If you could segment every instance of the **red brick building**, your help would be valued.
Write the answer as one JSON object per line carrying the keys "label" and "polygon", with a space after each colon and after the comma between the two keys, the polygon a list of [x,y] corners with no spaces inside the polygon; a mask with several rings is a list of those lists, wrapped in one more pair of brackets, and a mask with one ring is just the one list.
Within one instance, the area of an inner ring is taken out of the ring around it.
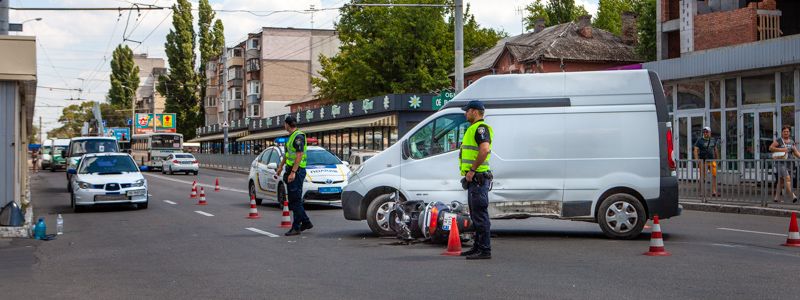
{"label": "red brick building", "polygon": [[576,21],[544,28],[542,20],[538,23],[534,31],[516,36],[506,38],[498,42],[493,48],[473,59],[470,65],[465,70],[465,86],[484,76],[495,74],[528,73],[539,73],[546,72],[606,70],[615,67],[633,64],[642,62],[633,51],[636,43],[635,14],[623,14],[623,37],[618,37],[609,32],[591,27],[590,16],[585,16]]}

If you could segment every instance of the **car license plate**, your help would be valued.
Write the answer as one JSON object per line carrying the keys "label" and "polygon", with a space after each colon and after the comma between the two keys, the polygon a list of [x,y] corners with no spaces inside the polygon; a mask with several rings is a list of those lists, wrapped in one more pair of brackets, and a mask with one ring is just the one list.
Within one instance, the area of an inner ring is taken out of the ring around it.
{"label": "car license plate", "polygon": [[458,215],[451,213],[444,213],[444,217],[442,228],[444,230],[449,231],[452,224],[452,219]]}
{"label": "car license plate", "polygon": [[332,194],[341,193],[342,191],[341,187],[322,187],[317,191],[321,194]]}
{"label": "car license plate", "polygon": [[190,161],[182,161],[181,164],[192,164],[192,162]]}
{"label": "car license plate", "polygon": [[95,195],[95,201],[98,202],[107,201],[111,201],[128,200],[128,196],[124,194],[108,194],[106,195]]}
{"label": "car license plate", "polygon": [[145,190],[144,189],[141,189],[137,190],[133,190],[127,191],[127,196],[140,196],[145,194]]}

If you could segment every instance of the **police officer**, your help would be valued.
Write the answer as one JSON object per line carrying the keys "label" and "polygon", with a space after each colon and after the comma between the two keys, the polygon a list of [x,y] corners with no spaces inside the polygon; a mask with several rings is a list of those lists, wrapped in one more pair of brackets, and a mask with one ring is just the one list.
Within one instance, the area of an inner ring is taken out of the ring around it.
{"label": "police officer", "polygon": [[305,134],[296,128],[296,120],[291,116],[286,116],[284,124],[284,129],[291,134],[285,145],[285,154],[277,170],[277,176],[281,176],[281,172],[284,171],[284,165],[286,166],[283,179],[287,186],[287,192],[289,208],[293,213],[293,219],[292,228],[284,235],[289,236],[299,235],[302,231],[314,228],[304,209],[302,198],[303,183],[305,179],[307,158],[306,152],[307,148]]}
{"label": "police officer", "polygon": [[466,119],[472,124],[465,132],[460,150],[459,162],[461,175],[465,176],[468,192],[468,201],[471,218],[476,230],[472,249],[460,254],[468,259],[491,259],[490,232],[490,222],[488,212],[488,194],[492,180],[492,176],[489,165],[493,133],[491,127],[483,121],[485,108],[482,102],[476,100],[470,102],[461,109],[465,111]]}

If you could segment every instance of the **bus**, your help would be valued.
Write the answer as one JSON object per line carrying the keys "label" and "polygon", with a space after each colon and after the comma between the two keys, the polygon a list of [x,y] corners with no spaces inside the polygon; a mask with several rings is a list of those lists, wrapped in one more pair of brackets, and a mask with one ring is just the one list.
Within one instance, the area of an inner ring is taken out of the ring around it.
{"label": "bus", "polygon": [[161,169],[163,160],[172,153],[182,152],[183,140],[182,134],[176,133],[149,133],[133,135],[131,141],[131,154],[136,162],[143,166],[147,166],[152,169]]}

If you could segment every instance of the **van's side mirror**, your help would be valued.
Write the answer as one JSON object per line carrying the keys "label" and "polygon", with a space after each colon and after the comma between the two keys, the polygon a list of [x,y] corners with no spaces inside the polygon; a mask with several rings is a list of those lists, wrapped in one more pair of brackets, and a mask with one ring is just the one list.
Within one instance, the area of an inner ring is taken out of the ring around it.
{"label": "van's side mirror", "polygon": [[147,166],[140,166],[139,169],[141,172],[145,172],[149,171],[149,167]]}
{"label": "van's side mirror", "polygon": [[277,168],[277,164],[273,162],[274,163],[269,163],[267,166],[268,169],[272,170],[276,170]]}
{"label": "van's side mirror", "polygon": [[404,140],[402,143],[402,158],[405,160],[409,158],[410,156],[410,149],[409,145],[408,140]]}
{"label": "van's side mirror", "polygon": [[67,174],[73,175],[77,174],[77,173],[76,169],[67,169]]}

